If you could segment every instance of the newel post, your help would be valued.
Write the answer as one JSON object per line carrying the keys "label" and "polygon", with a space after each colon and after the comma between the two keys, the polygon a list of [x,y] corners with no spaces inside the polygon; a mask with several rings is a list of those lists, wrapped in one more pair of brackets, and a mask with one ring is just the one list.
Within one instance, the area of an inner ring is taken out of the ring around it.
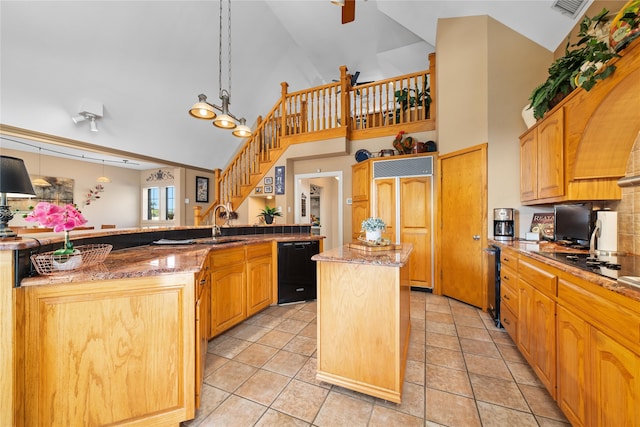
{"label": "newel post", "polygon": [[283,137],[285,136],[286,126],[286,119],[287,113],[286,102],[288,91],[288,83],[282,81],[281,85],[282,89],[281,100],[281,114],[280,121],[281,119],[280,128],[280,136]]}
{"label": "newel post", "polygon": [[347,72],[347,67],[344,65],[340,66],[341,100],[341,122],[342,126],[349,128],[350,124],[348,121],[350,117],[350,99],[349,95],[351,88],[351,83],[350,78]]}

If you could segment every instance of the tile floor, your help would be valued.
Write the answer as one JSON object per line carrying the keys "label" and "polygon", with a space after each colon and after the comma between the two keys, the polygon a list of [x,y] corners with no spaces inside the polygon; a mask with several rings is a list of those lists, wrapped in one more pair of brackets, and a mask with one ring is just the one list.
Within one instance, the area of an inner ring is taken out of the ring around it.
{"label": "tile floor", "polygon": [[406,370],[402,404],[396,404],[316,380],[316,302],[281,306],[272,306],[209,342],[202,403],[195,419],[182,424],[188,426],[439,426],[569,426],[567,421],[520,354],[508,335],[494,326],[486,313],[458,301],[426,293],[413,291],[411,295],[411,341]]}

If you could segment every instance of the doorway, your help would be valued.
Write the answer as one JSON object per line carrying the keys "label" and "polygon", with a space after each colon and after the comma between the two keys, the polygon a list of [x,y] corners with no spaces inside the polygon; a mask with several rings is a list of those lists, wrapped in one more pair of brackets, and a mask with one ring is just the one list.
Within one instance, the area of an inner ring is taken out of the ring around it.
{"label": "doorway", "polygon": [[323,246],[324,250],[341,246],[343,242],[343,206],[342,171],[334,171],[305,174],[296,174],[294,178],[294,189],[295,199],[294,204],[295,224],[312,224],[312,232],[325,236]]}
{"label": "doorway", "polygon": [[487,286],[483,266],[483,249],[486,245],[487,215],[487,144],[482,144],[441,156],[439,160],[440,233],[439,240],[440,276],[439,287],[442,294],[486,310],[487,294]]}

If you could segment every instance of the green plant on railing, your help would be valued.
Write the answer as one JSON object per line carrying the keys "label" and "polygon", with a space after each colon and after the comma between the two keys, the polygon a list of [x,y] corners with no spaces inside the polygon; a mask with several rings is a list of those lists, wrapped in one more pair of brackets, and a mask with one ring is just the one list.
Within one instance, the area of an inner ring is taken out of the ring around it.
{"label": "green plant on railing", "polygon": [[410,108],[425,108],[426,111],[424,117],[429,119],[429,111],[432,100],[430,91],[430,87],[428,84],[428,76],[424,74],[422,88],[417,87],[413,88],[403,88],[394,92],[394,96],[397,104],[400,106],[396,108],[396,123],[400,122],[400,114]]}

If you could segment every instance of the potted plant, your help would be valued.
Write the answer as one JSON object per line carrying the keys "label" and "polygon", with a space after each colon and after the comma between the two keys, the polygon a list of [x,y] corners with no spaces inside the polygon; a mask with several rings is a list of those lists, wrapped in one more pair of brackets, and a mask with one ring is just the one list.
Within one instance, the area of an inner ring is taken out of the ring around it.
{"label": "potted plant", "polygon": [[574,44],[567,43],[564,56],[556,60],[549,68],[549,75],[546,81],[534,89],[530,97],[530,106],[536,119],[541,119],[544,115],[577,87],[581,86],[588,91],[594,86],[597,80],[605,79],[615,71],[615,66],[607,65],[607,61],[619,55],[610,49],[606,41],[598,38],[596,34],[600,26],[606,22],[607,9],[603,9],[599,14],[592,18],[584,17],[580,25],[579,40]]}
{"label": "potted plant", "polygon": [[275,207],[273,207],[265,206],[265,207],[260,213],[258,216],[263,218],[265,223],[268,224],[272,224],[275,216],[282,216],[279,210]]}
{"label": "potted plant", "polygon": [[385,222],[380,218],[371,217],[364,220],[361,224],[362,231],[366,232],[366,240],[370,242],[377,242],[381,241],[382,237],[382,232],[386,227]]}

